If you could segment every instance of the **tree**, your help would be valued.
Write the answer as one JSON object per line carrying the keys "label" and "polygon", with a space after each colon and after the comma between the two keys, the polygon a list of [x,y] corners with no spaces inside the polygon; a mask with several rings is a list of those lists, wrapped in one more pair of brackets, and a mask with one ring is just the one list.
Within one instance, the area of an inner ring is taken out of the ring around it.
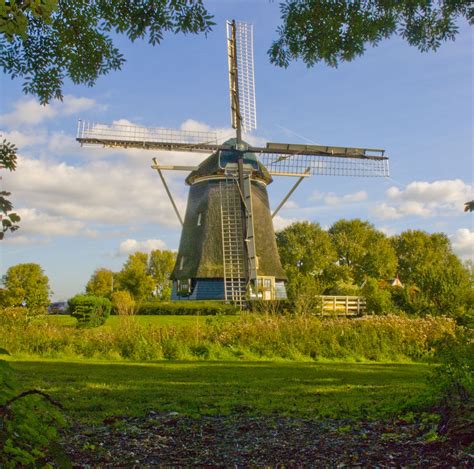
{"label": "tree", "polygon": [[340,62],[349,61],[364,54],[367,45],[376,46],[383,40],[395,34],[399,35],[411,45],[423,52],[437,50],[443,41],[453,40],[458,32],[457,20],[464,17],[473,25],[474,9],[470,0],[440,0],[436,2],[428,0],[385,1],[379,0],[356,1],[351,0],[286,0],[280,3],[282,24],[277,30],[279,37],[272,45],[268,52],[271,63],[287,68],[292,60],[302,59],[309,68],[320,61],[336,68]]}
{"label": "tree", "polygon": [[176,253],[166,250],[162,251],[158,249],[151,251],[148,261],[148,273],[153,277],[155,284],[155,290],[156,296],[163,300],[169,300],[171,297],[171,284],[170,277],[176,261]]}
{"label": "tree", "polygon": [[[8,197],[12,194],[7,191],[0,191],[0,220],[2,225],[2,229],[0,232],[0,240],[2,240],[7,231],[15,231],[20,227],[16,224],[20,221],[20,217],[16,213],[12,212],[13,206]],[[16,168],[17,154],[17,148],[12,144],[8,142],[4,139],[2,143],[0,143],[0,169],[6,169],[13,172]]]}
{"label": "tree", "polygon": [[320,295],[339,278],[340,272],[335,263],[337,259],[336,252],[327,233],[321,228],[319,224],[307,222],[296,222],[276,234],[277,244],[282,265],[286,272],[288,277],[287,289],[289,298],[293,301],[304,296],[311,296]]}
{"label": "tree", "polygon": [[93,274],[88,282],[86,286],[86,293],[90,295],[101,297],[106,297],[110,299],[113,290],[114,284],[114,273],[108,269],[104,268],[98,268]]}
{"label": "tree", "polygon": [[67,77],[75,84],[94,85],[98,77],[121,68],[125,60],[110,36],[110,32],[125,34],[132,41],[140,38],[147,39],[151,45],[159,44],[166,33],[208,33],[214,24],[201,0],[162,0],[134,1],[120,0],[113,2],[106,0],[91,1],[87,0],[44,0],[40,1],[19,0],[10,2],[0,8],[0,67],[13,78],[23,78],[23,91],[37,96],[43,105],[54,98],[62,99],[63,80]]}
{"label": "tree", "polygon": [[453,252],[449,240],[445,234],[441,233],[430,234],[419,230],[408,230],[393,238],[392,242],[397,254],[399,266],[399,275],[406,287],[406,291],[400,299],[402,308],[412,313],[437,314],[443,314],[455,316],[463,316],[469,313],[472,286],[468,269],[461,262]]}
{"label": "tree", "polygon": [[148,257],[147,253],[137,252],[133,254],[130,254],[122,269],[117,276],[118,289],[128,291],[133,296],[136,301],[144,300],[151,296],[155,286],[155,280],[148,272]]}
{"label": "tree", "polygon": [[416,283],[422,273],[426,270],[433,269],[437,269],[441,266],[447,264],[449,259],[453,255],[449,240],[445,234],[441,233],[435,233],[431,234],[420,230],[408,230],[392,238],[392,243],[395,249],[398,260],[398,271],[402,282],[412,283]]}
{"label": "tree", "polygon": [[329,230],[329,234],[336,250],[339,264],[348,268],[354,282],[359,285],[363,282],[366,277],[372,277],[376,279],[385,279],[394,277],[397,267],[397,260],[395,252],[388,238],[371,224],[367,222],[356,219],[351,220],[340,220],[333,224]]}
{"label": "tree", "polygon": [[39,265],[34,263],[27,263],[25,264],[20,264],[10,267],[2,280],[6,291],[2,296],[5,303],[3,306],[26,306],[30,315],[44,314],[50,302],[49,297],[50,291],[49,280]]}

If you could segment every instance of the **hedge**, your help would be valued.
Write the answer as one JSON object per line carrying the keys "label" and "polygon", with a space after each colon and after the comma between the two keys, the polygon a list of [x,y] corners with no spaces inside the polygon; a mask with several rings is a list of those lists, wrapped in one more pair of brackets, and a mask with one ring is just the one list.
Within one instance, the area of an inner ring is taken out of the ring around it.
{"label": "hedge", "polygon": [[76,295],[76,296],[68,300],[70,314],[78,320],[78,327],[96,327],[104,324],[109,316],[111,311],[112,305],[110,301],[106,298],[89,295]]}
{"label": "hedge", "polygon": [[198,301],[182,300],[184,301],[164,302],[146,302],[142,303],[138,306],[136,314],[141,315],[224,315],[233,315],[238,314],[239,308],[233,305],[217,301]]}

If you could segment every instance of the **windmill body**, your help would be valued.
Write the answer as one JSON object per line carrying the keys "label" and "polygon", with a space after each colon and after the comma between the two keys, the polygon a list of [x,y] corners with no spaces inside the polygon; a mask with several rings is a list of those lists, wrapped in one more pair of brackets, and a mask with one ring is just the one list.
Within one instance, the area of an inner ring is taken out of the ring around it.
{"label": "windmill body", "polygon": [[[79,121],[77,139],[83,146],[98,145],[108,147],[137,148],[158,151],[200,152],[210,155],[197,166],[163,166],[154,158],[152,168],[157,171],[183,228],[175,267],[171,277],[173,281],[173,299],[223,300],[245,306],[252,300],[277,300],[286,298],[285,284],[286,278],[278,255],[272,219],[303,180],[313,175],[350,176],[388,176],[388,160],[383,150],[376,149],[269,142],[263,147],[252,146],[242,140],[242,134],[251,132],[256,126],[255,93],[253,59],[253,30],[251,24],[227,21],[227,50],[228,54],[231,120],[237,136],[221,144],[218,134],[211,132],[190,132],[116,124],[108,125]],[[185,181],[190,187],[184,221],[178,210],[163,174],[164,170],[180,170],[190,172]],[[296,183],[272,213],[270,209],[267,188],[274,176],[297,177]]]}
{"label": "windmill body", "polygon": [[[247,299],[286,299],[285,284],[286,276],[280,262],[274,234],[267,187],[274,180],[254,153],[235,151],[235,139],[226,142],[230,149],[216,151],[187,176],[186,183],[190,186],[187,206],[176,264],[172,274],[173,284],[173,299],[228,299],[239,303]],[[238,181],[240,157],[242,158],[243,184]],[[251,211],[252,217],[246,216]]]}

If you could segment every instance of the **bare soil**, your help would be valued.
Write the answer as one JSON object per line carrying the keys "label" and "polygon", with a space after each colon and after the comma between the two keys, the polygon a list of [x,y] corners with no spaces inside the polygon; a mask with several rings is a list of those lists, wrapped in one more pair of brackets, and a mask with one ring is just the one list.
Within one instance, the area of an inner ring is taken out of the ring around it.
{"label": "bare soil", "polygon": [[426,424],[396,420],[383,422],[377,421],[312,420],[277,416],[255,417],[246,415],[244,408],[239,413],[223,416],[205,416],[193,418],[175,413],[160,413],[150,412],[146,417],[113,417],[105,419],[103,424],[92,426],[77,423],[64,434],[64,448],[73,466],[112,467],[145,467],[162,465],[205,467],[338,467],[368,467],[391,468],[396,467],[431,468],[474,467],[474,455],[458,443],[429,430]]}

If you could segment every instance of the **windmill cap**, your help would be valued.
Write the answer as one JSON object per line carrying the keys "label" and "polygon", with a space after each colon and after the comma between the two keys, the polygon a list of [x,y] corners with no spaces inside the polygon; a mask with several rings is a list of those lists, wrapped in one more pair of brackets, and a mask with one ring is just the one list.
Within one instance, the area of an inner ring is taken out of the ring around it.
{"label": "windmill cap", "polygon": [[[236,139],[233,138],[226,141],[221,147],[221,149],[213,153],[200,164],[197,169],[191,172],[186,179],[186,184],[191,185],[203,178],[207,179],[216,176],[220,179],[225,173],[225,168],[227,164],[236,164],[243,151],[236,150]],[[244,164],[248,168],[252,168],[252,179],[258,180],[266,184],[270,184],[273,180],[268,171],[259,160],[254,152],[244,152]]]}

